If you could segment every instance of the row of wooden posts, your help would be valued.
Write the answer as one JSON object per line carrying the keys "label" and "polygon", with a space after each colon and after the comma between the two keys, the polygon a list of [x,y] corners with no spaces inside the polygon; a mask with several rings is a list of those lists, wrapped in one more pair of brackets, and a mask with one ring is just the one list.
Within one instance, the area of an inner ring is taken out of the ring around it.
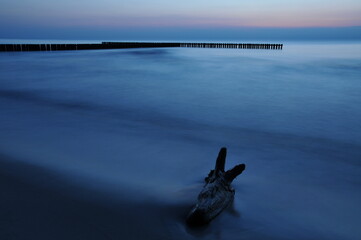
{"label": "row of wooden posts", "polygon": [[186,47],[205,48],[227,48],[246,49],[275,49],[280,50],[283,48],[283,44],[261,44],[241,43],[237,44],[231,43],[181,43],[180,47]]}
{"label": "row of wooden posts", "polygon": [[262,44],[240,43],[179,43],[173,42],[175,43],[167,42],[169,43],[153,42],[101,42],[103,43],[87,44],[0,44],[0,52],[10,52],[33,51],[51,51],[74,50],[84,50],[107,49],[115,49],[138,48],[157,48],[172,47],[195,48],[223,48],[246,49],[265,49],[280,50],[283,48],[283,44]]}

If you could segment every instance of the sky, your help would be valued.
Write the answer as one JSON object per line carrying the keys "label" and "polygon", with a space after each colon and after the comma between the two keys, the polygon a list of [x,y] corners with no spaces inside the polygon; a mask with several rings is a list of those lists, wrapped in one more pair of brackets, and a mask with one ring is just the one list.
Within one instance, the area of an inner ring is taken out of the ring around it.
{"label": "sky", "polygon": [[185,0],[181,1],[163,0],[104,0],[100,1],[90,0],[0,0],[0,38],[59,39],[109,39],[114,38],[128,40],[134,38],[141,39],[152,39],[161,38],[165,39],[194,38],[214,40],[225,38],[294,39],[299,38],[361,40],[361,0],[254,0],[250,1],[232,0]]}

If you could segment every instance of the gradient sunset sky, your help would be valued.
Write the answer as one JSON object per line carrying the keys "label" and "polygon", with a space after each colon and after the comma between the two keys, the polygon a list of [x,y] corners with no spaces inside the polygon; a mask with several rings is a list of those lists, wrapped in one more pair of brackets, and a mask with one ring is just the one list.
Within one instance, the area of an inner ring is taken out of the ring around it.
{"label": "gradient sunset sky", "polygon": [[12,38],[87,39],[154,39],[161,38],[165,39],[194,38],[216,40],[229,37],[240,38],[275,38],[284,39],[311,38],[350,39],[361,40],[361,0],[290,0],[286,1],[276,0],[255,0],[251,1],[229,0],[189,0],[177,1],[155,0],[151,1],[141,0],[105,0],[101,1],[85,0],[0,0],[0,25],[1,29],[0,38]]}

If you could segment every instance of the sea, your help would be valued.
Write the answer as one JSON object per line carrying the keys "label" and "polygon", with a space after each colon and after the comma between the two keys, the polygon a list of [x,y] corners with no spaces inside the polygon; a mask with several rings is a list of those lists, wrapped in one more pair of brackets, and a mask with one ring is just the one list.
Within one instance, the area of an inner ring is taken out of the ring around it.
{"label": "sea", "polygon": [[[186,48],[159,48],[34,52],[0,52],[0,169],[3,192],[0,210],[0,226],[2,239],[237,239],[361,239],[361,42],[284,42],[283,50]],[[191,228],[185,224],[186,217],[204,184],[204,178],[213,167],[220,147],[227,147],[226,170],[240,163],[246,164],[246,170],[234,180],[235,198],[231,206],[209,224],[200,228]]]}

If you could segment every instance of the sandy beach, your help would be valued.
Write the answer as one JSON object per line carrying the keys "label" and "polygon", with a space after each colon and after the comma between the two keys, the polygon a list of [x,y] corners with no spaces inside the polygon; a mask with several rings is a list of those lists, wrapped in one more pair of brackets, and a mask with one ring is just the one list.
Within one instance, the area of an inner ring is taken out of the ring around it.
{"label": "sandy beach", "polygon": [[[185,214],[179,209],[173,209],[169,206],[161,206],[157,203],[146,205],[145,200],[141,202],[133,199],[129,199],[125,196],[121,197],[98,191],[75,184],[71,177],[67,178],[61,174],[47,169],[19,162],[7,156],[0,155],[0,180],[1,194],[0,203],[1,209],[0,238],[5,240],[20,239],[147,239],[166,239],[170,235],[164,227],[167,215],[175,213],[175,216]],[[118,188],[126,195],[128,192]],[[174,239],[179,238],[173,235]]]}

